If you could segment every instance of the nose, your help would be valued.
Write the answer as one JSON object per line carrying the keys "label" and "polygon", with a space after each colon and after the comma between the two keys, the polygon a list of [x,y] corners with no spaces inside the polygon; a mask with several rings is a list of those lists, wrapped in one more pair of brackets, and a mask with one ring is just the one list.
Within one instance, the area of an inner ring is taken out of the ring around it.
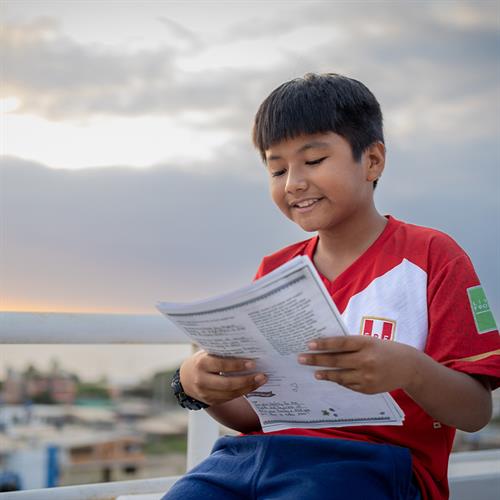
{"label": "nose", "polygon": [[293,193],[299,191],[303,191],[307,189],[307,180],[304,175],[304,174],[300,168],[289,166],[287,173],[287,177],[286,182],[285,189],[287,193]]}

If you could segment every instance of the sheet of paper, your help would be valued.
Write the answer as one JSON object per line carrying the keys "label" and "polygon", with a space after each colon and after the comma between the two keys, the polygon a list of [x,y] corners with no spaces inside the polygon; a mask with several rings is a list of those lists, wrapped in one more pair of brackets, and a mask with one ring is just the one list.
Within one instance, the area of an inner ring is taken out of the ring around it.
{"label": "sheet of paper", "polygon": [[309,428],[355,425],[402,425],[404,414],[389,394],[364,395],[330,382],[316,380],[313,375],[315,368],[301,365],[297,361],[297,353],[308,351],[306,343],[316,338],[348,334],[339,312],[308,257],[299,256],[255,282],[230,293],[204,300],[187,304],[161,302],[156,306],[200,347],[217,356],[254,358],[258,369],[268,375],[267,383],[246,396],[259,417],[264,432],[296,427]]}

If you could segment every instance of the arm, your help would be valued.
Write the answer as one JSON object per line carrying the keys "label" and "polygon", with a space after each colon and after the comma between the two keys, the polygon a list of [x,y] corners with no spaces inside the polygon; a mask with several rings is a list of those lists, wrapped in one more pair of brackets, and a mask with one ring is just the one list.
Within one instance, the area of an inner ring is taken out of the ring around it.
{"label": "arm", "polygon": [[477,431],[486,425],[491,417],[492,406],[490,387],[469,375],[445,367],[424,353],[408,345],[364,336],[334,337],[316,340],[309,345],[310,349],[323,352],[301,354],[298,361],[304,364],[326,367],[327,369],[318,370],[315,375],[319,380],[329,380],[359,392],[371,394],[402,389],[425,411],[433,418],[445,424],[469,432]]}
{"label": "arm", "polygon": [[232,372],[242,372],[256,369],[254,360],[235,358],[222,358],[210,355],[203,351],[198,351],[182,363],[180,370],[180,380],[186,394],[210,405],[205,411],[222,424],[240,432],[248,432],[260,430],[260,423],[257,416],[250,405],[242,396],[254,390],[266,382],[267,378],[263,373],[253,373],[245,375],[231,375]]}
{"label": "arm", "polygon": [[448,368],[438,363],[434,359],[415,349],[414,371],[415,375],[405,388],[406,393],[429,414],[439,421],[467,432],[475,432],[485,426],[491,418],[492,410],[491,390],[487,381],[483,382],[465,373]]}
{"label": "arm", "polygon": [[259,419],[247,400],[242,397],[239,397],[228,402],[212,406],[204,410],[208,413],[216,420],[220,423],[239,432],[246,433],[254,431],[260,431],[261,427]]}

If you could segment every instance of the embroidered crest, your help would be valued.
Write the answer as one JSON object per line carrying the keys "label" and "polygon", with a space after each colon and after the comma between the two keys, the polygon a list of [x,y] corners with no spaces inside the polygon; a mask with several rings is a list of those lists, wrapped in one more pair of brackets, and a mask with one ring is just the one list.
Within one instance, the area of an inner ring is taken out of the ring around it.
{"label": "embroidered crest", "polygon": [[497,330],[497,326],[483,288],[481,285],[467,288],[467,292],[469,299],[477,330],[479,334],[491,332]]}
{"label": "embroidered crest", "polygon": [[370,336],[384,340],[395,340],[396,321],[389,319],[376,317],[364,316],[361,322],[361,335],[365,335]]}

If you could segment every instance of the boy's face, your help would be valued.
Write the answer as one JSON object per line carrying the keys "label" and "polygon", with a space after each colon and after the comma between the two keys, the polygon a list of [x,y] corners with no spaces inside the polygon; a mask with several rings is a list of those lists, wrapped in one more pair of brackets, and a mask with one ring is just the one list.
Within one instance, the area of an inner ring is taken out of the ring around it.
{"label": "boy's face", "polygon": [[265,153],[272,199],[284,214],[306,231],[328,231],[342,223],[346,223],[350,220],[359,220],[373,208],[373,181],[380,176],[384,166],[384,147],[381,143],[370,146],[363,154],[358,163],[353,159],[351,146],[347,140],[334,132],[300,136],[284,141],[270,147]]}

